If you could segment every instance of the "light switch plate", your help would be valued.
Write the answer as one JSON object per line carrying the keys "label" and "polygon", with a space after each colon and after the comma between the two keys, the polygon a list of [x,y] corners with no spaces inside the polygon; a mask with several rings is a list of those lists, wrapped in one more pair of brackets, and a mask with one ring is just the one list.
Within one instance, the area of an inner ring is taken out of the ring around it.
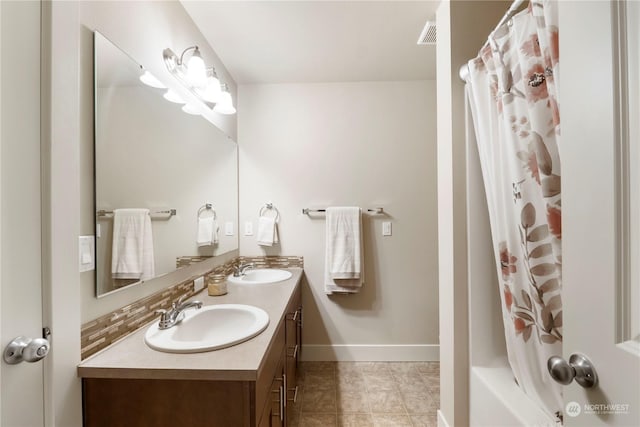
{"label": "light switch plate", "polygon": [[391,236],[392,234],[392,223],[390,222],[383,222],[382,225],[382,235],[385,236]]}
{"label": "light switch plate", "polygon": [[225,225],[225,235],[228,236],[233,236],[234,234],[234,223],[232,222],[226,222]]}
{"label": "light switch plate", "polygon": [[247,221],[244,225],[244,235],[247,236],[252,236],[253,234],[253,224],[251,221]]}
{"label": "light switch plate", "polygon": [[79,272],[91,271],[95,269],[95,236],[79,236]]}

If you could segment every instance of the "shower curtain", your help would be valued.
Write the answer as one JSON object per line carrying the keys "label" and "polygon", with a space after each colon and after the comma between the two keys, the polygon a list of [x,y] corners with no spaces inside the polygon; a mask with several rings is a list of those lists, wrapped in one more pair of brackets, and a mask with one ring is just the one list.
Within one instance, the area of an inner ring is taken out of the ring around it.
{"label": "shower curtain", "polygon": [[562,355],[561,249],[561,165],[558,147],[560,139],[560,122],[557,91],[559,67],[557,12],[555,2],[546,0],[532,0],[527,9],[517,14],[507,23],[493,32],[477,57],[469,62],[467,93],[472,112],[488,204],[494,250],[498,274],[508,358],[516,380],[525,393],[550,415],[550,421],[562,417],[561,387],[547,374],[546,363],[550,355]]}

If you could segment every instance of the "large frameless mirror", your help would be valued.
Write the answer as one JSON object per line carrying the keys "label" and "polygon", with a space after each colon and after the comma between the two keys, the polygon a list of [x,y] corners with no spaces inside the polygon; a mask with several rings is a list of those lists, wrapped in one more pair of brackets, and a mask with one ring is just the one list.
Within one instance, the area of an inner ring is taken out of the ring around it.
{"label": "large frameless mirror", "polygon": [[[238,248],[237,234],[225,235],[225,226],[237,229],[238,211],[237,144],[203,117],[185,113],[179,105],[163,99],[164,90],[147,86],[138,79],[144,70],[139,64],[100,33],[94,32],[95,148],[96,280],[96,295],[101,296],[119,289],[140,284],[147,280],[208,257],[220,255]],[[219,230],[209,244],[203,244],[199,228],[199,218],[214,217]],[[149,221],[137,222],[140,211],[148,210]]]}

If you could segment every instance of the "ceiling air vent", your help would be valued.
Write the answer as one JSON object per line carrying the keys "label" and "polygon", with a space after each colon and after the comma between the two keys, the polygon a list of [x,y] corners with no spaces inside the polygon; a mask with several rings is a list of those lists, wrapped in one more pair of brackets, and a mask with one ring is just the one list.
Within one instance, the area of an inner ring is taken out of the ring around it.
{"label": "ceiling air vent", "polygon": [[418,45],[432,45],[436,44],[436,39],[437,41],[436,35],[437,35],[435,22],[431,21],[427,21],[421,33],[417,42]]}

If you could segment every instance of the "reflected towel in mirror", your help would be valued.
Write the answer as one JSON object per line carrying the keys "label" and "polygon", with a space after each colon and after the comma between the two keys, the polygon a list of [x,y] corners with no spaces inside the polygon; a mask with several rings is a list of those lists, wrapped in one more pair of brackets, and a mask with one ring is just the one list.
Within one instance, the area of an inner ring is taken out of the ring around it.
{"label": "reflected towel in mirror", "polygon": [[113,224],[112,263],[112,278],[117,279],[135,279],[144,280],[152,278],[155,274],[154,261],[154,253],[150,213],[148,209],[115,209]]}
{"label": "reflected towel in mirror", "polygon": [[198,219],[197,242],[198,247],[206,246],[210,246],[218,243],[219,237],[219,227],[213,216],[207,217],[199,217]]}

